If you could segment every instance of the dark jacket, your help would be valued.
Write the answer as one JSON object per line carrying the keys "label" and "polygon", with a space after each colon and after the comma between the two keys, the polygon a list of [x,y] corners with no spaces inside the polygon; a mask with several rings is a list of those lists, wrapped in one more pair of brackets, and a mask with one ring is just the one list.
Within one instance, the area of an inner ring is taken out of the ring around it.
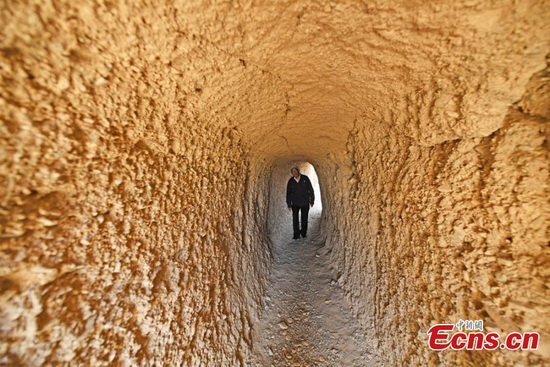
{"label": "dark jacket", "polygon": [[307,206],[314,203],[314,191],[310,179],[305,175],[301,174],[298,183],[292,176],[289,180],[287,184],[287,194],[286,196],[287,206]]}

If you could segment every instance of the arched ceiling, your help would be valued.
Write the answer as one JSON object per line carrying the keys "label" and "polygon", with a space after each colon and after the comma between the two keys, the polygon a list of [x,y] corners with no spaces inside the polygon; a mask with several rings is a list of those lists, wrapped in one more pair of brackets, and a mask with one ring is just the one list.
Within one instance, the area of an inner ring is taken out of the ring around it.
{"label": "arched ceiling", "polygon": [[185,13],[179,13],[183,30],[239,59],[244,67],[254,69],[259,76],[236,84],[245,91],[232,91],[250,104],[249,119],[241,124],[246,135],[269,154],[293,155],[302,153],[316,156],[324,152],[341,150],[354,123],[367,124],[390,123],[421,144],[429,145],[448,140],[487,135],[498,129],[508,106],[519,98],[529,77],[543,67],[549,37],[548,24],[540,13],[532,13],[530,9],[541,1],[527,1],[517,4],[512,1],[477,1],[473,0],[428,2],[408,1],[280,1],[203,2],[187,6]]}

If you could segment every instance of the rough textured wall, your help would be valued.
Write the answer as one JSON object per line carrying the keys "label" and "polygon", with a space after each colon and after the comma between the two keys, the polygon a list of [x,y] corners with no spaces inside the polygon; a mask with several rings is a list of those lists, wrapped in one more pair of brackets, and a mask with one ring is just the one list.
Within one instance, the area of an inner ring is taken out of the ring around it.
{"label": "rough textured wall", "polygon": [[252,159],[230,112],[216,116],[215,109],[231,105],[230,99],[211,108],[202,98],[225,97],[207,88],[212,79],[236,84],[254,76],[261,86],[262,75],[231,72],[244,68],[238,60],[214,49],[190,51],[194,41],[172,30],[174,19],[151,18],[155,8],[135,8],[106,4],[37,2],[34,6],[10,3],[2,10],[1,91],[1,259],[0,364],[5,365],[147,365],[237,365],[245,359],[251,343],[250,330],[268,272],[269,252],[256,219],[267,216],[266,179],[250,175]]}
{"label": "rough textured wall", "polygon": [[[487,361],[493,355],[513,361],[520,353],[428,354],[423,344],[423,327],[447,317],[482,314],[500,328],[528,328],[531,320],[539,327],[547,312],[543,251],[535,257],[542,235],[544,174],[536,170],[544,162],[538,115],[546,117],[547,77],[528,79],[544,67],[549,44],[547,0],[501,1],[450,0],[427,2],[405,0],[314,2],[308,0],[219,2],[201,1],[36,1],[5,1],[0,12],[1,133],[2,277],[2,356],[4,363],[37,365],[72,360],[77,364],[141,363],[236,364],[245,359],[251,342],[249,330],[268,270],[269,246],[265,238],[270,164],[304,159],[314,164],[322,180],[325,232],[339,272],[357,312],[389,363],[406,363]],[[522,103],[508,110],[527,90]],[[543,351],[528,357],[535,363]]]}
{"label": "rough textured wall", "polygon": [[[550,261],[548,196],[548,130],[550,97],[547,84],[549,68],[533,76],[524,99],[510,109],[501,127],[489,136],[468,138],[425,147],[406,137],[384,122],[374,131],[359,127],[350,133],[348,149],[350,165],[348,181],[341,184],[347,189],[332,194],[333,211],[328,215],[341,236],[330,236],[341,284],[347,289],[357,312],[381,350],[388,365],[437,365],[442,362],[447,365],[546,365],[550,359],[549,299]],[[537,331],[542,335],[539,351],[432,352],[428,350],[426,331],[435,323],[454,323],[460,319],[484,320],[486,331],[498,331],[502,335],[516,331]]]}

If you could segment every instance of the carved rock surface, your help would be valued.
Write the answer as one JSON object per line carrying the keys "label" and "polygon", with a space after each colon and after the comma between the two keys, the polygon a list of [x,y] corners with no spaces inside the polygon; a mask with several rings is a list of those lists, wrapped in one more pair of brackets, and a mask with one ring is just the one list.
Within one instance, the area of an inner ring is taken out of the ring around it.
{"label": "carved rock surface", "polygon": [[[333,263],[362,329],[375,344],[385,365],[544,365],[550,362],[550,248],[548,244],[548,122],[550,115],[548,53],[550,2],[536,0],[491,2],[474,0],[410,1],[186,1],[7,1],[0,10],[0,365],[178,366],[238,366],[247,363],[254,343],[251,330],[259,316],[273,257],[267,227],[285,207],[282,195],[290,163],[311,161],[319,176],[323,200],[323,230]],[[542,343],[538,351],[432,352],[426,346],[426,330],[435,323],[453,323],[461,319],[483,319],[488,331],[539,331]]]}

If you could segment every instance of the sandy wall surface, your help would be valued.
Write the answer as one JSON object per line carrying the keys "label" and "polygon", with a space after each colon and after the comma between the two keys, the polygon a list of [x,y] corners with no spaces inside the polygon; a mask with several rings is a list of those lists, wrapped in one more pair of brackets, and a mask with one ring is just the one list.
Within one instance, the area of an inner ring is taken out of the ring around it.
{"label": "sandy wall surface", "polygon": [[[548,236],[547,171],[548,71],[544,71],[548,49],[550,8],[546,1],[371,1],[313,2],[309,1],[253,2],[172,1],[169,5],[151,1],[41,1],[7,2],[0,12],[0,130],[1,361],[5,364],[152,365],[162,363],[192,365],[240,365],[255,342],[250,337],[270,268],[271,250],[267,236],[270,218],[269,205],[283,189],[272,181],[274,172],[282,174],[296,161],[311,161],[319,174],[323,199],[323,230],[342,284],[361,322],[388,365],[509,363],[541,363],[548,355]],[[456,317],[483,318],[489,328],[506,331],[536,330],[543,334],[544,347],[538,352],[429,353],[425,347],[425,330],[435,322],[454,322]]]}
{"label": "sandy wall surface", "polygon": [[[251,345],[250,330],[268,273],[269,251],[262,240],[264,228],[253,220],[267,210],[266,179],[251,174],[250,155],[235,122],[199,107],[204,74],[213,74],[212,78],[224,78],[216,63],[187,54],[178,66],[169,65],[187,45],[158,18],[154,24],[140,23],[151,9],[126,9],[107,10],[107,5],[92,8],[82,3],[60,4],[37,3],[35,7],[11,4],[3,12],[2,30],[1,167],[2,240],[1,247],[1,365],[126,365],[237,365],[245,359]],[[232,68],[242,68],[235,59]],[[209,69],[201,75],[199,67]]]}
{"label": "sandy wall surface", "polygon": [[[548,151],[547,146],[548,100],[545,88],[528,90],[521,102],[510,109],[501,128],[487,137],[464,139],[423,148],[386,126],[375,133],[359,128],[349,135],[350,158],[354,163],[349,180],[341,184],[346,188],[328,200],[349,209],[328,214],[334,227],[328,237],[333,244],[333,255],[341,276],[339,282],[346,288],[360,318],[378,344],[388,365],[438,363],[449,365],[544,365],[550,357],[550,332],[545,321],[550,315],[547,281],[550,256],[548,246]],[[485,330],[501,333],[536,331],[541,334],[541,347],[531,353],[517,351],[499,352],[430,352],[426,347],[427,329],[435,323],[453,323],[459,320],[484,320]],[[548,75],[547,70],[534,76],[531,85],[537,88]],[[531,100],[539,101],[532,107],[527,107]],[[336,231],[340,236],[329,236]]]}

